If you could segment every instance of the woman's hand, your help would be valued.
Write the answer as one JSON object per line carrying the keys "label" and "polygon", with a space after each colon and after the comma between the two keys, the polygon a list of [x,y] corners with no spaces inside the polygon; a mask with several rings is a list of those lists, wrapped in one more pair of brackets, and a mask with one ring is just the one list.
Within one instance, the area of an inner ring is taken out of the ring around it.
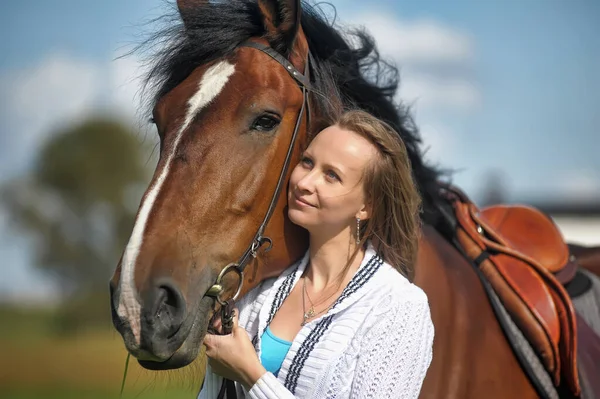
{"label": "woman's hand", "polygon": [[238,310],[235,308],[233,318],[233,326],[231,334],[221,336],[217,335],[207,334],[204,339],[204,344],[206,348],[206,354],[213,372],[225,378],[240,382],[249,390],[266,371],[266,370],[261,364],[246,331],[242,328],[238,326]]}

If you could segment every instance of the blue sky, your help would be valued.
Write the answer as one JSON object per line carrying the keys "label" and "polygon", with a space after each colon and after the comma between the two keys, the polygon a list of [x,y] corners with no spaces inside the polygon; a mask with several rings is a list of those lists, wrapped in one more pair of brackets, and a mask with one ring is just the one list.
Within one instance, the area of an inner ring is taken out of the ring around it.
{"label": "blue sky", "polygon": [[[536,0],[477,1],[391,0],[366,1],[337,0],[338,21],[365,25],[375,36],[384,54],[395,61],[401,69],[404,82],[399,97],[412,104],[432,160],[446,167],[460,169],[454,180],[476,198],[480,195],[486,176],[493,171],[502,175],[509,199],[535,202],[556,199],[589,201],[600,197],[600,3],[596,1]],[[163,12],[165,2],[157,0],[107,0],[100,2],[67,0],[35,1],[5,2],[0,6],[0,134],[0,182],[28,170],[41,143],[58,127],[72,123],[100,110],[109,109],[135,121],[136,104],[133,97],[137,87],[132,78],[139,70],[136,58],[116,61],[115,57],[140,39],[143,23]],[[25,240],[11,234],[2,224],[3,217],[0,209],[0,257],[7,262],[11,282],[33,281]],[[0,282],[0,294],[13,290],[21,285]]]}

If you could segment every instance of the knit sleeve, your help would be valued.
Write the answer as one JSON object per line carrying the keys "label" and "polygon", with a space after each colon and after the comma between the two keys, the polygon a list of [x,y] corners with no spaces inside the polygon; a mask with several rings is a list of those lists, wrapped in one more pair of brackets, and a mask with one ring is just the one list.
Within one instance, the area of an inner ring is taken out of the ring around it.
{"label": "knit sleeve", "polygon": [[434,329],[426,296],[422,293],[418,297],[407,302],[385,306],[377,312],[375,323],[363,336],[356,372],[352,386],[351,398],[359,399],[376,398],[417,398],[427,371],[432,359],[432,349],[434,333]]}
{"label": "knit sleeve", "polygon": [[267,372],[254,384],[248,393],[248,397],[251,399],[293,399],[294,395],[288,390],[285,387],[271,372]]}

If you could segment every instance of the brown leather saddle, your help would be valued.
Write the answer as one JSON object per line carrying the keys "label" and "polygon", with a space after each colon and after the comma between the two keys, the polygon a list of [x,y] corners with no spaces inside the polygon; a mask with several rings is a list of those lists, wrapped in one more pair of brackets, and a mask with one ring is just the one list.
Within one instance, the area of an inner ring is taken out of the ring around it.
{"label": "brown leather saddle", "polygon": [[521,205],[499,205],[478,209],[461,190],[448,186],[446,194],[453,206],[457,220],[456,234],[458,241],[466,254],[479,268],[489,282],[516,324],[527,338],[551,377],[555,386],[565,386],[576,397],[581,394],[577,368],[577,336],[575,312],[571,301],[561,282],[566,284],[573,276],[577,267],[570,257],[568,248],[559,230],[551,219],[535,208]]}

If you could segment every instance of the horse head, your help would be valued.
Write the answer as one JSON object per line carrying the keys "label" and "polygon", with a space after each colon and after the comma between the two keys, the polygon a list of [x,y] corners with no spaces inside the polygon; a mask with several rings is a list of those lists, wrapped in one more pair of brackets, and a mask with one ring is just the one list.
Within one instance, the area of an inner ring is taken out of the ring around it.
{"label": "horse head", "polygon": [[[240,44],[247,41],[268,46],[284,56],[299,71],[304,71],[308,57],[308,45],[300,24],[300,2],[293,0],[260,0],[253,5],[246,3],[223,4],[180,0],[177,5],[182,29],[164,57],[156,65],[150,76],[160,80],[152,115],[160,138],[160,157],[152,179],[141,201],[131,236],[110,283],[113,321],[128,350],[145,367],[151,369],[169,369],[185,366],[195,359],[215,308],[215,300],[206,294],[226,265],[238,261],[251,244],[275,194],[278,180],[297,120],[299,124],[298,137],[291,153],[290,163],[294,166],[307,139],[308,117],[298,117],[304,101],[303,91],[282,65],[263,52]],[[222,297],[231,298],[241,283],[242,295],[265,278],[276,275],[305,252],[307,245],[307,234],[288,220],[286,209],[287,197],[284,192],[276,202],[264,233],[274,244],[270,252],[261,251],[248,263],[242,284],[237,273],[224,275]],[[290,168],[284,177],[280,190],[286,191]]]}

